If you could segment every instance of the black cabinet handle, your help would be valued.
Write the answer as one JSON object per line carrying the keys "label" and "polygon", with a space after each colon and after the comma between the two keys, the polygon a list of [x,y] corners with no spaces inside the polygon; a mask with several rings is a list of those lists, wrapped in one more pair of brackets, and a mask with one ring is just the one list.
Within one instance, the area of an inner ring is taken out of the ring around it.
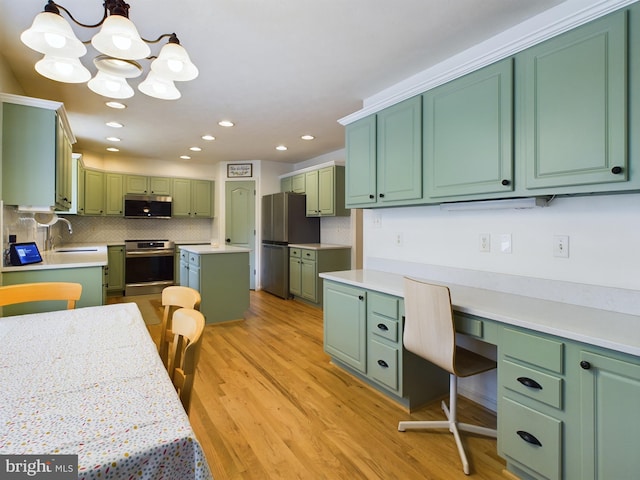
{"label": "black cabinet handle", "polygon": [[584,360],[580,362],[580,367],[585,370],[589,370],[591,367],[591,366],[590,362]]}
{"label": "black cabinet handle", "polygon": [[619,166],[616,166],[611,169],[611,173],[615,174],[619,174],[623,172],[623,168]]}
{"label": "black cabinet handle", "polygon": [[388,368],[388,364],[383,360],[378,360],[377,362],[379,366],[381,366],[383,368]]}
{"label": "black cabinet handle", "polygon": [[231,241],[231,239],[230,238],[226,238],[225,241],[226,243],[230,243]]}
{"label": "black cabinet handle", "polygon": [[542,445],[538,439],[533,435],[525,431],[520,430],[516,432],[524,441],[533,445],[539,446],[541,447]]}
{"label": "black cabinet handle", "polygon": [[502,185],[504,186],[508,186],[511,182],[507,179],[503,179],[501,182]]}
{"label": "black cabinet handle", "polygon": [[384,193],[380,193],[379,196],[380,198],[384,198],[385,194],[384,196]]}
{"label": "black cabinet handle", "polygon": [[518,377],[517,380],[519,382],[525,386],[530,388],[542,390],[543,389],[541,385],[539,383],[532,379],[527,377]]}
{"label": "black cabinet handle", "polygon": [[362,301],[363,299],[364,301],[364,296],[360,295],[359,294],[358,299]]}
{"label": "black cabinet handle", "polygon": [[388,331],[388,327],[384,324],[383,323],[379,323],[377,326],[380,330],[387,331]]}
{"label": "black cabinet handle", "polygon": [[370,194],[369,197],[370,199],[374,199],[376,197],[372,194]]}

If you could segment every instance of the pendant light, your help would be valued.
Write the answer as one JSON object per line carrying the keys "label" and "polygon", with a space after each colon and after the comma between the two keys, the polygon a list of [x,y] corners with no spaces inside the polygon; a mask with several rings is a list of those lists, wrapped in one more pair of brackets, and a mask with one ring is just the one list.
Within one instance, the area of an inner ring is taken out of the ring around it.
{"label": "pendant light", "polygon": [[70,83],[83,83],[88,81],[91,77],[90,71],[83,66],[78,58],[72,58],[60,57],[52,55],[45,55],[42,59],[35,64],[35,70],[41,75],[56,81]]}
{"label": "pendant light", "polygon": [[157,58],[151,64],[151,70],[165,78],[175,81],[187,81],[195,79],[199,73],[197,67],[192,63],[188,54],[185,49],[181,46],[177,37],[174,32],[171,36],[168,42],[161,50]]}
{"label": "pendant light", "polygon": [[181,94],[172,81],[162,77],[153,71],[150,71],[146,79],[138,85],[138,89],[143,93],[149,96],[160,99],[169,100],[174,100],[180,98]]}

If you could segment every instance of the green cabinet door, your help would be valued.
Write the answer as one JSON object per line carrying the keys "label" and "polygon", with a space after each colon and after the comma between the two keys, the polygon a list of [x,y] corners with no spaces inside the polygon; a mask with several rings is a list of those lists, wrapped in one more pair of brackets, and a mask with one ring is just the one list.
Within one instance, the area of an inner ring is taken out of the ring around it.
{"label": "green cabinet door", "polygon": [[432,198],[454,197],[474,194],[507,193],[513,190],[513,121],[512,117],[513,103],[513,59],[507,59],[430,90],[424,94],[424,142],[423,147],[425,163],[424,182],[427,197]]}
{"label": "green cabinet door", "polygon": [[122,174],[112,173],[105,173],[105,215],[122,216],[123,214],[123,178]]}
{"label": "green cabinet door", "polygon": [[299,174],[292,177],[292,191],[295,193],[305,194],[306,192],[306,175],[304,174]]}
{"label": "green cabinet door", "polygon": [[196,217],[208,218],[213,216],[213,182],[205,180],[191,180],[191,216]]}
{"label": "green cabinet door", "polygon": [[324,351],[346,365],[362,373],[366,373],[367,364],[366,347],[366,290],[352,286],[340,284],[330,281],[324,281],[324,308],[323,312],[324,324]]}
{"label": "green cabinet door", "polygon": [[84,204],[83,213],[86,215],[103,215],[105,207],[104,205],[105,199],[104,188],[104,173],[100,171],[85,169],[84,172]]}
{"label": "green cabinet door", "polygon": [[319,207],[319,198],[318,169],[305,173],[306,202],[306,216],[319,216],[320,212]]}
{"label": "green cabinet door", "polygon": [[123,245],[118,245],[116,246],[108,246],[107,249],[108,256],[107,281],[107,292],[112,294],[121,296],[125,288],[124,270],[125,268],[125,251]]}
{"label": "green cabinet door", "polygon": [[422,96],[417,96],[387,108],[377,114],[377,183],[378,201],[382,203],[416,200],[422,199]]}
{"label": "green cabinet door", "polygon": [[302,281],[301,262],[300,257],[290,256],[289,261],[289,291],[290,295],[302,296]]}
{"label": "green cabinet door", "polygon": [[177,178],[173,179],[172,213],[172,216],[180,217],[181,216],[187,217],[190,215],[191,201],[191,183],[190,179]]}
{"label": "green cabinet door", "polygon": [[292,179],[292,177],[286,177],[281,179],[280,184],[280,191],[283,192],[293,192]]}
{"label": "green cabinet door", "polygon": [[377,203],[376,168],[377,163],[376,156],[376,115],[371,115],[346,126],[345,133],[346,163],[346,207],[365,207]]}
{"label": "green cabinet door", "polygon": [[318,208],[320,216],[334,216],[336,213],[335,202],[336,198],[335,179],[335,167],[326,167],[318,170]]}
{"label": "green cabinet door", "polygon": [[[315,303],[317,301],[318,294],[317,289],[318,279],[317,264],[315,260],[310,260],[303,258],[300,264],[300,296],[305,299]],[[303,249],[303,256],[305,251]]]}
{"label": "green cabinet door", "polygon": [[56,166],[55,183],[56,205],[63,209],[67,209],[71,208],[72,191],[72,154],[71,143],[66,134],[62,121],[59,116],[56,119]]}
{"label": "green cabinet door", "polygon": [[[627,19],[628,11],[624,10],[592,22],[526,50],[516,56],[516,82],[522,89],[517,110],[518,133],[526,170],[526,189],[538,189],[620,182],[628,181],[627,140]],[[588,191],[588,187],[566,191],[572,193]]]}
{"label": "green cabinet door", "polygon": [[586,480],[630,479],[637,478],[640,471],[640,457],[637,453],[637,437],[640,430],[640,417],[638,410],[640,403],[640,359],[633,357],[603,355],[584,349],[580,355],[580,366],[575,365],[575,370],[579,371],[581,388],[580,403],[582,433],[577,441],[581,443],[581,457],[582,473],[575,472],[575,478]]}
{"label": "green cabinet door", "polygon": [[148,177],[140,175],[126,175],[124,180],[125,184],[125,194],[148,194]]}
{"label": "green cabinet door", "polygon": [[172,195],[172,178],[168,177],[150,177],[148,181],[149,183],[149,193],[156,195]]}

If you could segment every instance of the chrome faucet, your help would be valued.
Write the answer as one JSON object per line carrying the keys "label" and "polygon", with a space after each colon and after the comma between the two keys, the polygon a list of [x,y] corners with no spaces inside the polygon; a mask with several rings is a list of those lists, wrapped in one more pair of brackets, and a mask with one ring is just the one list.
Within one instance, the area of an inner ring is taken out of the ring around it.
{"label": "chrome faucet", "polygon": [[72,226],[71,222],[67,219],[59,216],[57,221],[62,221],[66,223],[68,227],[68,231],[70,235],[71,234],[73,233]]}

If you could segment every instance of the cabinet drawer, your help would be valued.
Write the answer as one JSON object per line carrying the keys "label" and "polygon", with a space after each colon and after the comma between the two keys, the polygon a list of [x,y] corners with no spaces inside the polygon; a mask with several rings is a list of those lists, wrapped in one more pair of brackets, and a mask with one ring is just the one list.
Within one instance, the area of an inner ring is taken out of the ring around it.
{"label": "cabinet drawer", "polygon": [[463,334],[475,337],[481,339],[483,338],[483,321],[475,316],[463,313],[455,313],[454,315],[455,327],[457,332]]}
{"label": "cabinet drawer", "polygon": [[504,455],[539,473],[549,480],[561,479],[562,439],[562,422],[556,419],[524,406],[508,398],[503,398],[501,413],[499,438]]}
{"label": "cabinet drawer", "polygon": [[301,256],[301,249],[297,248],[290,248],[289,251],[289,256],[291,257],[300,258]]}
{"label": "cabinet drawer", "polygon": [[195,266],[200,266],[200,255],[198,255],[190,253],[188,256],[189,260],[189,264]]}
{"label": "cabinet drawer", "polygon": [[371,326],[371,332],[374,334],[394,342],[398,342],[398,321],[383,317],[374,313],[371,318],[372,319]]}
{"label": "cabinet drawer", "polygon": [[180,257],[181,261],[183,261],[188,262],[188,252],[185,251],[181,249],[180,252]]}
{"label": "cabinet drawer", "polygon": [[504,387],[538,401],[562,410],[562,379],[545,373],[516,364],[506,360],[503,360],[500,365],[501,375],[501,382]]}
{"label": "cabinet drawer", "polygon": [[316,260],[316,251],[314,250],[310,250],[305,249],[301,250],[301,258],[309,260]]}
{"label": "cabinet drawer", "polygon": [[557,373],[563,373],[563,360],[564,344],[558,341],[523,332],[505,328],[503,334],[503,351],[506,356],[534,365],[538,366]]}
{"label": "cabinet drawer", "polygon": [[368,373],[370,377],[393,390],[398,390],[398,360],[399,350],[371,340],[368,355]]}
{"label": "cabinet drawer", "polygon": [[371,312],[397,320],[399,316],[399,298],[374,292],[370,294],[368,298]]}

